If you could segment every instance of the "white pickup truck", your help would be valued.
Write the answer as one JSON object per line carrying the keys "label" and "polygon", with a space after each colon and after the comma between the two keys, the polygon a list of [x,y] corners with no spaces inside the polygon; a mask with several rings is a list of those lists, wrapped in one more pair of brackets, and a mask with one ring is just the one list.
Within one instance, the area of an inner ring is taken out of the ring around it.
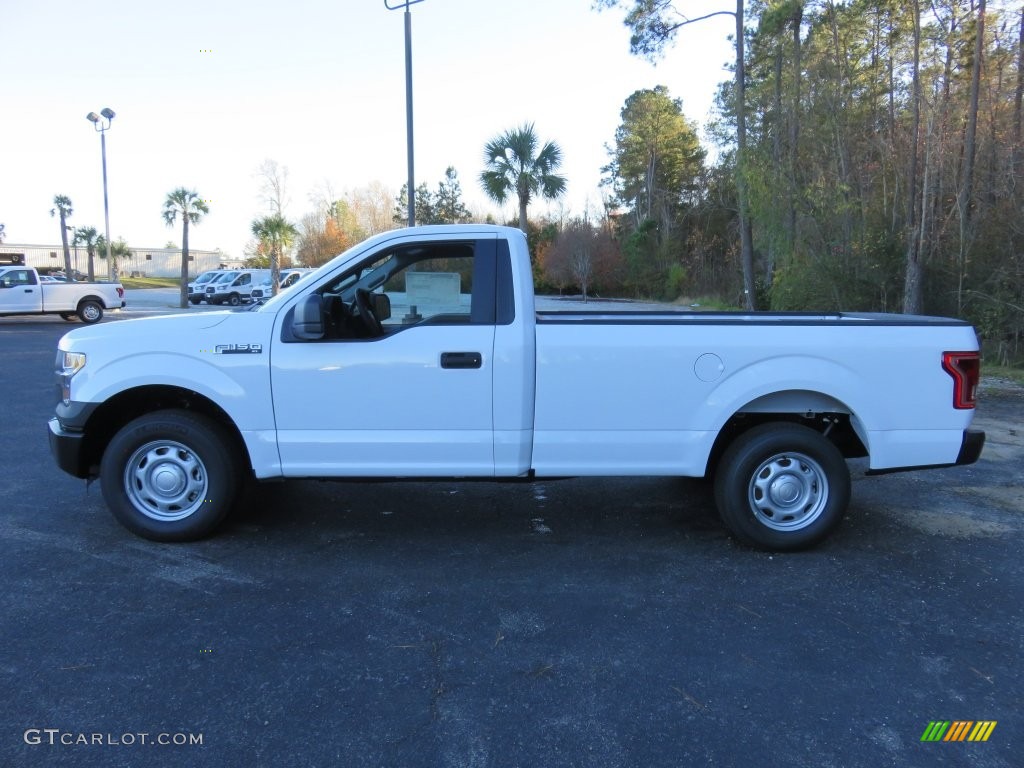
{"label": "white pickup truck", "polygon": [[116,283],[64,282],[44,282],[34,268],[22,266],[0,267],[0,315],[58,314],[66,320],[73,320],[76,316],[84,323],[90,324],[98,322],[106,309],[123,308],[125,304],[123,287]]}
{"label": "white pickup truck", "polygon": [[248,311],[143,319],[69,332],[60,340],[56,371],[62,397],[49,424],[50,447],[59,467],[79,478],[100,477],[105,500],[120,523],[141,536],[157,540],[191,540],[208,534],[223,520],[246,478],[471,478],[520,479],[612,475],[713,476],[717,506],[726,525],[741,541],[771,550],[810,547],[834,529],[847,507],[851,480],[846,458],[867,456],[869,473],[973,463],[981,453],[985,434],[970,429],[979,374],[978,342],[973,328],[958,320],[895,315],[656,312],[536,312],[527,243],[519,230],[479,225],[398,229],[372,238],[331,261],[299,285]]}

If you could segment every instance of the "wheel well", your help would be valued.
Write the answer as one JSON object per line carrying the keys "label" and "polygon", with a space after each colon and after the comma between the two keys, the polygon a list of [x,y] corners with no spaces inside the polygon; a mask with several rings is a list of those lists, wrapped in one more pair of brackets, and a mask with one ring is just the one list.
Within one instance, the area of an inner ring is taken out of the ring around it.
{"label": "wheel well", "polygon": [[170,386],[153,385],[126,390],[109,399],[93,412],[84,428],[85,435],[83,448],[92,477],[98,475],[98,469],[104,450],[115,434],[127,423],[144,414],[166,409],[180,409],[202,414],[220,423],[234,444],[239,456],[245,460],[244,466],[251,466],[248,453],[240,432],[226,412],[210,399],[196,392],[182,388]]}
{"label": "wheel well", "polygon": [[722,454],[738,436],[762,424],[782,422],[802,425],[820,432],[836,445],[846,459],[865,457],[869,454],[854,427],[849,413],[837,412],[808,412],[804,413],[782,412],[777,413],[740,411],[733,415],[720,430],[710,453],[705,474],[709,474],[714,471]]}
{"label": "wheel well", "polygon": [[81,298],[76,306],[77,307],[81,307],[82,304],[86,302],[91,301],[98,303],[101,307],[105,307],[105,303],[101,297],[92,295],[88,295]]}

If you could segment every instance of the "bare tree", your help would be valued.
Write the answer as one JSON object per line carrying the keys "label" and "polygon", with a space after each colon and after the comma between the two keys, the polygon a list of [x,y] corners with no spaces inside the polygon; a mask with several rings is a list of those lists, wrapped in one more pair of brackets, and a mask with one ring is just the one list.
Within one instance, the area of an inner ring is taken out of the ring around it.
{"label": "bare tree", "polygon": [[257,175],[260,181],[260,192],[261,198],[272,214],[283,216],[289,201],[287,195],[287,188],[289,172],[287,167],[281,165],[275,160],[266,158],[257,170]]}

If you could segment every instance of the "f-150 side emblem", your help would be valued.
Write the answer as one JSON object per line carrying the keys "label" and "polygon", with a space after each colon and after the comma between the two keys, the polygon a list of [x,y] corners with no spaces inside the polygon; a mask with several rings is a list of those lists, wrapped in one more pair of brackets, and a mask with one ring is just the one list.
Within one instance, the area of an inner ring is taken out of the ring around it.
{"label": "f-150 side emblem", "polygon": [[249,344],[220,344],[215,346],[214,354],[262,354],[262,344],[257,343]]}

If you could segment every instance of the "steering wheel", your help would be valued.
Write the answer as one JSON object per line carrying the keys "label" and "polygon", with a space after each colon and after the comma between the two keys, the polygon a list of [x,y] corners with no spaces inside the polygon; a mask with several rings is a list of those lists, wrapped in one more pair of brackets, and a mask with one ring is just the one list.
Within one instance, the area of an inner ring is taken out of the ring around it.
{"label": "steering wheel", "polygon": [[355,291],[355,302],[359,318],[368,336],[372,338],[382,336],[384,332],[381,322],[376,316],[372,307],[371,295],[368,290],[360,288]]}

